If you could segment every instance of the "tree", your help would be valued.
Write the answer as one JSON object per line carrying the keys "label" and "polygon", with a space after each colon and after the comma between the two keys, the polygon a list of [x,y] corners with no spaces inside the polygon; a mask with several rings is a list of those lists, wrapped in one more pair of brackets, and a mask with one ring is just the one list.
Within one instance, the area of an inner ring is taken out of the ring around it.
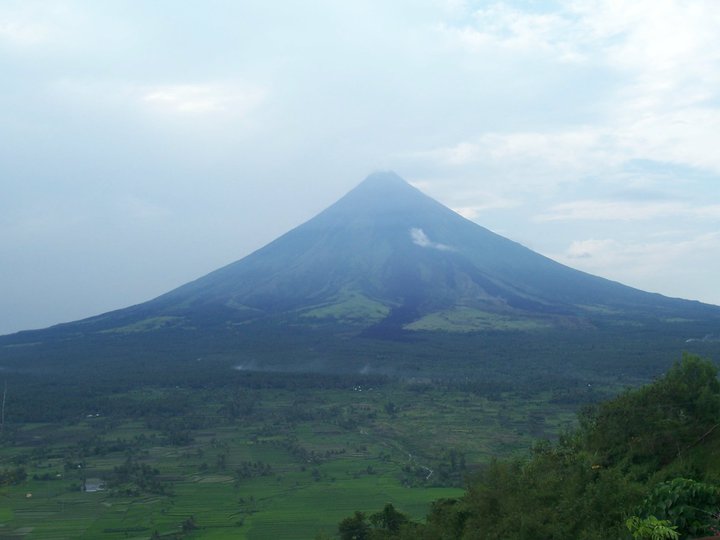
{"label": "tree", "polygon": [[464,502],[457,499],[440,499],[433,502],[431,506],[430,513],[427,517],[427,522],[425,538],[436,540],[455,540],[462,537],[462,536],[471,513],[468,509],[468,505]]}
{"label": "tree", "polygon": [[398,533],[401,527],[409,521],[407,516],[397,511],[391,503],[387,503],[381,512],[378,512],[371,515],[369,519],[370,523],[375,527],[392,533]]}
{"label": "tree", "polygon": [[681,535],[695,537],[709,533],[717,524],[716,512],[720,504],[720,489],[712,485],[684,478],[676,478],[671,481],[661,483],[654,489],[637,510],[640,516],[648,518],[655,518],[672,524]]}
{"label": "tree", "polygon": [[339,524],[338,528],[341,540],[368,540],[370,536],[370,527],[366,520],[366,515],[362,512],[356,511],[353,516],[343,519]]}
{"label": "tree", "polygon": [[627,465],[640,466],[639,475],[666,465],[691,446],[699,442],[717,427],[720,416],[720,384],[717,378],[717,369],[712,363],[693,355],[685,354],[680,362],[676,363],[663,378],[638,390],[629,391],[618,397],[584,413],[580,421],[587,449],[598,454],[606,466],[619,464],[624,461]]}
{"label": "tree", "polygon": [[195,520],[194,516],[191,515],[190,517],[183,521],[182,525],[181,525],[183,533],[184,532],[190,532],[198,528],[197,524]]}
{"label": "tree", "polygon": [[679,535],[676,530],[677,526],[672,526],[668,520],[659,520],[653,516],[644,519],[634,516],[626,521],[626,525],[635,540],[679,540]]}

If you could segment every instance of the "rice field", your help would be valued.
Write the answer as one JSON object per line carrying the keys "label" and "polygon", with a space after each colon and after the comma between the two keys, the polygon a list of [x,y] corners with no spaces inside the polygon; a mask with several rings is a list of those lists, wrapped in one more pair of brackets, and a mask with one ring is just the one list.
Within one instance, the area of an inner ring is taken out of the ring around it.
{"label": "rice field", "polygon": [[[86,417],[66,424],[26,424],[18,427],[12,440],[0,446],[0,470],[22,468],[27,476],[22,482],[0,486],[0,539],[134,539],[165,538],[275,540],[313,539],[321,533],[333,537],[339,521],[356,511],[376,512],[388,501],[415,520],[423,520],[433,499],[458,497],[463,493],[461,478],[494,455],[522,453],[536,436],[552,437],[574,420],[569,408],[550,404],[544,396],[519,401],[516,395],[493,401],[466,392],[393,385],[376,389],[290,391],[270,390],[259,393],[251,413],[230,419],[218,416],[219,404],[205,394],[194,414],[195,425],[184,439],[173,440],[159,423],[143,418]],[[154,487],[142,486],[142,478],[117,482],[118,468],[134,467],[155,480]],[[82,492],[83,481],[100,478],[107,484],[98,492]],[[132,399],[143,399],[143,392],[134,392]]]}

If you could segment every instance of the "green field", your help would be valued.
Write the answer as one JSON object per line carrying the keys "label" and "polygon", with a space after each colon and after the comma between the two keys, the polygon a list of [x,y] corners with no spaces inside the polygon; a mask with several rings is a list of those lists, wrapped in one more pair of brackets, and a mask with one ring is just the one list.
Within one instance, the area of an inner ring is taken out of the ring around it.
{"label": "green field", "polygon": [[472,332],[492,330],[501,331],[527,331],[547,329],[551,327],[550,323],[539,318],[520,318],[516,316],[510,317],[466,307],[457,307],[437,312],[425,316],[405,326],[406,330],[421,331]]}
{"label": "green field", "polygon": [[[9,424],[0,451],[0,471],[24,469],[26,479],[0,487],[0,538],[54,539],[67,538],[148,539],[156,532],[161,538],[246,539],[312,539],[321,533],[334,536],[339,521],[356,510],[375,512],[388,502],[415,519],[423,519],[432,500],[461,495],[464,477],[493,456],[523,452],[536,437],[553,437],[573,423],[573,405],[552,404],[549,395],[521,396],[513,393],[487,398],[471,390],[419,382],[396,382],[373,385],[351,384],[334,388],[307,387],[298,389],[227,387],[212,389],[148,387],[104,396],[105,409],[89,409],[83,414],[53,422],[26,422]],[[105,481],[105,490],[83,493],[82,484]]]}

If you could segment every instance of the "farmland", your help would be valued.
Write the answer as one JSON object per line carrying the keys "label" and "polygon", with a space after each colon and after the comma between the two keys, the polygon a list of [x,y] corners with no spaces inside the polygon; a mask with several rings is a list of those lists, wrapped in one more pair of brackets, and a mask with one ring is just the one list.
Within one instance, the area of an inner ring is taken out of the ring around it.
{"label": "farmland", "polygon": [[[575,405],[552,399],[549,394],[521,395],[511,392],[486,396],[470,387],[358,377],[310,380],[301,388],[283,388],[283,381],[292,375],[273,375],[274,384],[250,384],[247,378],[216,388],[160,386],[116,390],[86,401],[82,413],[56,410],[53,421],[31,421],[32,411],[25,411],[26,420],[7,424],[0,456],[0,471],[17,474],[0,487],[0,538],[56,539],[65,538],[200,538],[213,539],[308,538],[334,534],[339,520],[358,509],[375,510],[388,501],[416,520],[424,517],[432,500],[461,495],[464,477],[494,457],[523,453],[537,437],[553,437],[573,423]],[[81,489],[100,482],[102,489],[91,493]],[[27,396],[19,401],[29,408],[33,400]]]}

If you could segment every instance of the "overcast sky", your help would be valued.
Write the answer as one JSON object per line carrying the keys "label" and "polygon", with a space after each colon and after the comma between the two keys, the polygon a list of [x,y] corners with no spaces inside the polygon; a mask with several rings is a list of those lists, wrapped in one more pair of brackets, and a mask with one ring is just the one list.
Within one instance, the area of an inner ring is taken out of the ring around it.
{"label": "overcast sky", "polygon": [[331,204],[375,169],[392,169],[431,196],[482,225],[571,266],[650,291],[720,304],[720,3],[716,0],[588,0],[566,1],[359,0],[354,2],[245,0],[64,1],[0,0],[0,334],[67,321],[145,301],[248,254]]}

